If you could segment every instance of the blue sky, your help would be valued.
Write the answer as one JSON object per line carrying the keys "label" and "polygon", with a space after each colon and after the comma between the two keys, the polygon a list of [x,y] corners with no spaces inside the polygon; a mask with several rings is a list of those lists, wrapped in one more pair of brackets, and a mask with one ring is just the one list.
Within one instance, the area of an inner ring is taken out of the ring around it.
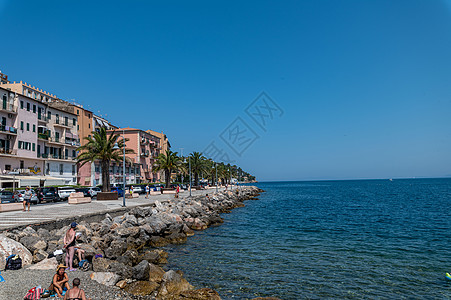
{"label": "blue sky", "polygon": [[[202,151],[212,142],[238,164],[262,180],[297,180],[365,178],[429,177],[451,175],[451,1],[348,1],[147,1],[0,1],[0,16],[3,26],[0,69],[13,80],[22,80],[51,92],[66,100],[75,100],[118,125],[163,131],[167,134],[175,151]],[[219,136],[238,116],[259,136],[239,157]],[[267,121],[264,132],[246,113],[244,109],[264,90],[284,112]]]}

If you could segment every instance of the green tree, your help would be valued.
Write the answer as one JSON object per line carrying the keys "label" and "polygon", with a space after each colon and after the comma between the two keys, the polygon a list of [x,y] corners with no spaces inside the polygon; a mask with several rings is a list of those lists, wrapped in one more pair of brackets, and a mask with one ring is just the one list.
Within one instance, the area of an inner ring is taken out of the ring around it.
{"label": "green tree", "polygon": [[[91,136],[84,138],[87,142],[86,144],[78,148],[79,154],[76,159],[78,164],[81,166],[89,162],[99,161],[100,163],[102,175],[102,192],[110,192],[110,177],[109,168],[111,161],[120,162],[123,160],[123,150],[126,146],[125,143],[129,139],[119,139],[120,134],[116,134],[114,130],[109,134],[106,127],[101,127],[99,131],[93,131]],[[125,149],[126,154],[134,153],[133,149]],[[118,149],[113,149],[117,142]]]}
{"label": "green tree", "polygon": [[164,171],[166,188],[170,188],[171,176],[173,171],[177,172],[179,171],[184,172],[185,167],[184,166],[182,158],[177,155],[177,152],[173,152],[170,150],[166,150],[166,152],[161,154],[157,157],[153,167],[154,167],[154,171],[158,172],[160,171]]}
{"label": "green tree", "polygon": [[205,157],[203,156],[201,152],[194,152],[189,155],[191,166],[191,172],[194,174],[194,178],[195,186],[199,186],[199,174],[208,172],[207,167],[207,161]]}

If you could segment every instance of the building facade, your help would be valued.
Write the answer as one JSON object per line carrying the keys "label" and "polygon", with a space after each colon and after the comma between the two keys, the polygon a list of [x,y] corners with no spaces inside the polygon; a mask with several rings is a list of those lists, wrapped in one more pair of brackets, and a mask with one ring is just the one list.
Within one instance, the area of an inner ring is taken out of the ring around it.
{"label": "building facade", "polygon": [[22,82],[16,83],[2,81],[0,85],[0,96],[2,100],[0,112],[1,123],[0,132],[0,172],[2,176],[2,181],[8,182],[6,175],[12,172],[19,175],[40,176],[27,180],[35,185],[70,184],[75,184],[77,171],[74,159],[76,155],[76,148],[80,145],[76,129],[77,121],[75,115],[50,106],[56,100],[56,96]]}

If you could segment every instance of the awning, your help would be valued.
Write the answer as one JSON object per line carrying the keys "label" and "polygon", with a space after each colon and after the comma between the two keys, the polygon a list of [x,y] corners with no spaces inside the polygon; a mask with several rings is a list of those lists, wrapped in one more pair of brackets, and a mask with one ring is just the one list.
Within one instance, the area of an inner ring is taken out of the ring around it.
{"label": "awning", "polygon": [[72,133],[68,132],[66,132],[66,138],[73,138],[73,137]]}
{"label": "awning", "polygon": [[44,186],[62,185],[65,185],[66,183],[66,179],[62,178],[48,177],[46,177],[44,184]]}

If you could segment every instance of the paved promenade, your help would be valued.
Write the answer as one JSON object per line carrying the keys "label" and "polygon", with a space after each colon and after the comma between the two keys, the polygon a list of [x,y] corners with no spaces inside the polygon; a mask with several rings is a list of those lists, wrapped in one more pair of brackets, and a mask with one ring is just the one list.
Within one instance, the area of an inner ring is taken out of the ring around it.
{"label": "paved promenade", "polygon": [[[13,227],[23,225],[35,224],[43,222],[98,213],[105,213],[122,208],[123,198],[111,201],[98,201],[93,199],[91,203],[74,205],[69,205],[67,201],[58,203],[45,203],[37,205],[31,205],[31,211],[29,212],[17,211],[0,213],[0,231]],[[159,195],[149,196],[149,199],[145,199],[145,195],[140,195],[139,198],[130,199],[126,199],[126,205],[128,208],[133,207],[153,204],[156,200],[161,201],[167,201],[174,198],[174,194],[161,194]],[[217,189],[210,189],[206,190],[192,190],[192,195],[195,196],[215,193]],[[183,191],[179,195],[181,199],[189,196],[189,191]],[[220,192],[225,188],[219,188]]]}

